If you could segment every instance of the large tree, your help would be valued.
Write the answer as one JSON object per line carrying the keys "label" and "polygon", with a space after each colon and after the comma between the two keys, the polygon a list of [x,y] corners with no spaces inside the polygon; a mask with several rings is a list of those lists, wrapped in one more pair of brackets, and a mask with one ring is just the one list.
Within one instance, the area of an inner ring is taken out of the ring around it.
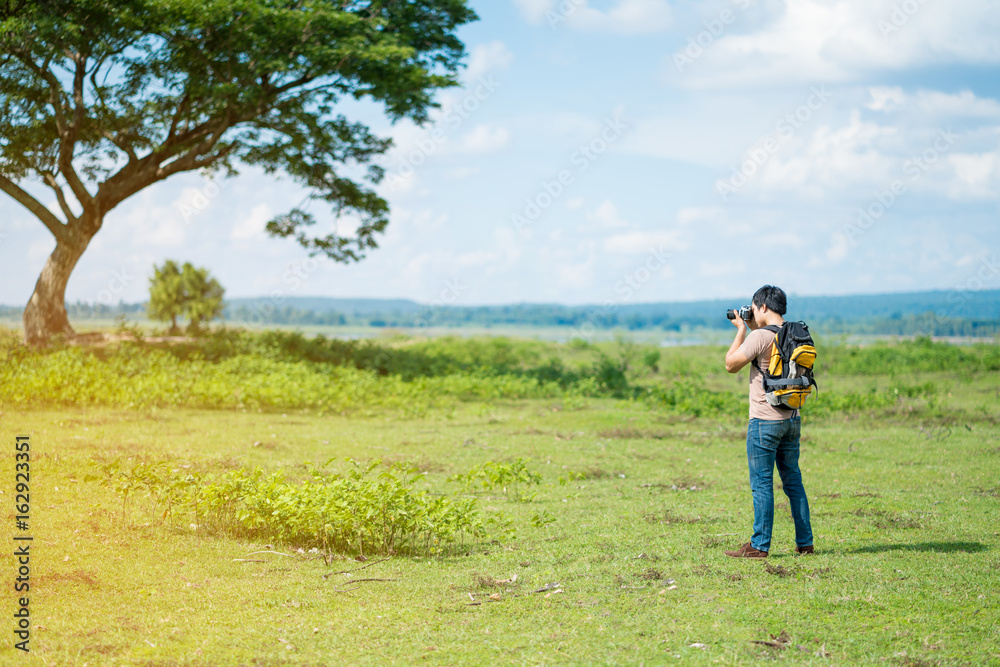
{"label": "large tree", "polygon": [[[0,189],[32,212],[57,240],[24,311],[25,339],[39,345],[57,333],[73,334],[65,309],[65,291],[71,272],[110,211],[137,192],[181,172],[205,170],[233,177],[241,166],[255,166],[269,173],[282,172],[309,189],[312,197],[329,203],[336,215],[354,214],[362,222],[353,236],[311,231],[316,219],[297,208],[267,224],[272,236],[292,237],[311,251],[345,263],[363,258],[387,223],[388,205],[372,188],[384,174],[373,161],[392,145],[365,126],[336,113],[338,102],[348,97],[377,100],[393,122],[403,118],[426,122],[436,89],[454,85],[464,52],[455,30],[477,17],[462,0],[0,0]],[[47,190],[57,204],[57,214],[38,197]]]}

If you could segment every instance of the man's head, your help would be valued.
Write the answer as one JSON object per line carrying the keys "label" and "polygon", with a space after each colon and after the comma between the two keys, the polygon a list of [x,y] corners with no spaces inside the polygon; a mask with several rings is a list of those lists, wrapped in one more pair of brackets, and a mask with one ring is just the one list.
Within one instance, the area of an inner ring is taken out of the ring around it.
{"label": "man's head", "polygon": [[764,285],[754,295],[752,301],[754,320],[757,328],[770,324],[779,324],[783,321],[783,317],[787,310],[787,301],[785,293],[782,289],[769,285]]}

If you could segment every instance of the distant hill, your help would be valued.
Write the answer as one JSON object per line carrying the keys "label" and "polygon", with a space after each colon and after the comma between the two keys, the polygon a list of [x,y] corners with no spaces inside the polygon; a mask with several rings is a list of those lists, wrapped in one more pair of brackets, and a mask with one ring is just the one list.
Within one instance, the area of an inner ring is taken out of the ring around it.
{"label": "distant hill", "polygon": [[[748,297],[723,300],[575,306],[525,303],[491,306],[434,306],[404,299],[352,299],[290,296],[277,299],[262,297],[230,299],[226,303],[226,318],[231,324],[342,325],[408,328],[477,326],[483,328],[509,326],[679,331],[730,328],[724,311],[746,304]],[[830,333],[960,336],[1000,336],[1000,290],[970,292],[940,291],[867,295],[789,297],[789,312],[785,318],[807,321],[813,330]],[[67,306],[71,319],[112,318],[121,313],[131,318],[144,312],[142,304],[122,304],[116,307],[78,303]],[[23,308],[0,306],[0,317],[19,317]]]}
{"label": "distant hill", "polygon": [[284,297],[280,299],[262,298],[239,298],[226,300],[227,309],[235,309],[242,306],[252,309],[270,306],[274,308],[292,307],[293,309],[317,312],[338,312],[346,315],[365,316],[386,312],[418,312],[423,306],[415,301],[403,299],[354,299],[319,297]]}
{"label": "distant hill", "polygon": [[[971,292],[937,291],[868,295],[822,296],[789,296],[789,318],[806,319],[822,319],[835,318],[850,320],[874,317],[899,317],[933,312],[943,316],[971,319],[1000,319],[1000,290]],[[573,314],[605,311],[604,305],[569,306],[558,304],[540,304],[526,303],[492,306],[444,306],[434,307],[403,299],[349,299],[318,297],[286,297],[277,302],[264,298],[227,299],[227,308],[234,309],[243,306],[253,308],[269,305],[275,308],[289,307],[318,313],[333,312],[357,316],[417,313],[423,310],[487,313],[506,319],[512,316],[560,313]],[[619,305],[609,310],[624,315],[656,316],[666,314],[680,318],[713,318],[724,314],[727,309],[744,305],[750,297],[684,302],[661,302]]]}
{"label": "distant hill", "polygon": [[[340,299],[317,297],[287,297],[276,303],[266,299],[234,299],[227,303],[227,317],[235,322],[290,324],[343,324],[406,328],[434,327],[569,327],[582,332],[583,328],[680,331],[729,328],[725,310],[743,305],[746,299],[574,306],[526,303],[490,306],[432,306],[408,300]],[[817,332],[909,335],[920,334],[944,336],[995,336],[1000,334],[1000,290],[962,293],[941,291],[890,294],[805,297],[790,296],[788,318],[806,320]]]}

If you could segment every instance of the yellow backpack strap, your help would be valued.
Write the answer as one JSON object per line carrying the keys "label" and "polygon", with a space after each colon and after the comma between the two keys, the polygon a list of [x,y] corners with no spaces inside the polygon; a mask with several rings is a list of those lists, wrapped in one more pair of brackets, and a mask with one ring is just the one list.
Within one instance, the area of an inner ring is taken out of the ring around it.
{"label": "yellow backpack strap", "polygon": [[[777,325],[767,325],[763,327],[762,326],[761,330],[766,330],[771,332],[775,334],[775,338],[772,342],[772,355],[773,353],[773,349],[777,339],[777,334],[780,329]],[[762,382],[767,376],[767,372],[761,368],[755,357],[752,361],[753,364],[762,375]]]}

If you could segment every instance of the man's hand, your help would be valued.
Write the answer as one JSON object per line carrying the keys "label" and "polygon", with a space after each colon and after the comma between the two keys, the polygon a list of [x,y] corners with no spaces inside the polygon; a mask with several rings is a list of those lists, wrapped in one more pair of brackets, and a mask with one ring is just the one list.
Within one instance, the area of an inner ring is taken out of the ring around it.
{"label": "man's hand", "polygon": [[751,361],[746,357],[744,353],[740,351],[740,347],[743,343],[748,332],[747,323],[738,317],[733,320],[734,325],[737,329],[737,333],[731,346],[725,357],[726,370],[730,373],[737,373]]}

